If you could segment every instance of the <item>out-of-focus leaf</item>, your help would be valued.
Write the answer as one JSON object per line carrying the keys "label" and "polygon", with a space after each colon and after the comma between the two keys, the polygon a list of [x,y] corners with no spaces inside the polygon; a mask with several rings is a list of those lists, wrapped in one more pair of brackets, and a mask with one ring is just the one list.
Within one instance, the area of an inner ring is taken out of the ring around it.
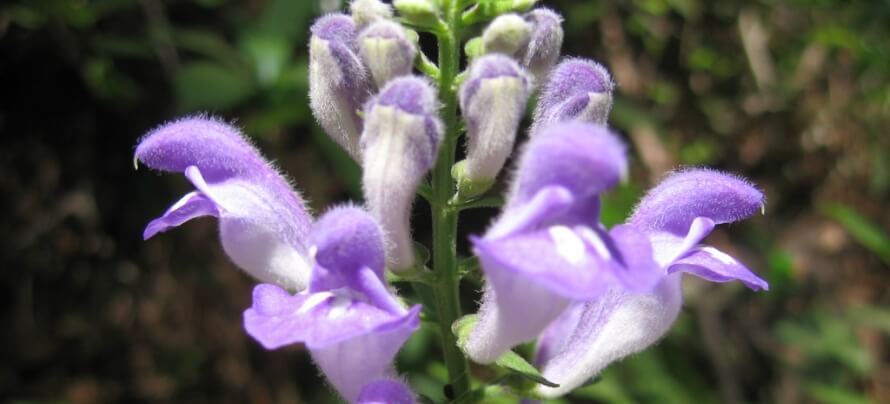
{"label": "out-of-focus leaf", "polygon": [[810,397],[816,402],[824,404],[869,404],[873,402],[860,393],[855,391],[850,390],[838,385],[822,384],[813,383],[806,386],[806,390]]}
{"label": "out-of-focus leaf", "polygon": [[277,35],[259,34],[252,34],[243,36],[241,44],[242,51],[253,64],[257,82],[262,86],[268,86],[275,83],[281,74],[291,54],[290,44],[287,39]]}
{"label": "out-of-focus leaf", "polygon": [[823,210],[827,215],[841,224],[851,235],[855,239],[873,253],[883,260],[885,264],[890,265],[890,235],[875,224],[869,219],[850,208],[841,204],[834,204]]}
{"label": "out-of-focus leaf", "polygon": [[636,185],[629,182],[626,182],[602,195],[601,210],[601,221],[608,227],[624,222],[631,212],[642,193],[641,189]]}
{"label": "out-of-focus leaf", "polygon": [[805,317],[782,320],[777,327],[777,335],[782,342],[802,352],[810,363],[840,364],[859,374],[866,374],[873,366],[873,362],[869,353],[860,343],[853,329],[850,319],[821,311],[816,311]]}
{"label": "out-of-focus leaf", "polygon": [[183,66],[176,76],[176,92],[180,110],[193,111],[203,109],[223,110],[233,107],[252,95],[254,88],[253,84],[249,77],[245,77],[237,72],[218,64],[203,62],[197,62]]}
{"label": "out-of-focus leaf", "polygon": [[625,386],[622,385],[617,375],[608,375],[601,378],[598,382],[579,388],[572,393],[572,396],[614,404],[632,404],[636,403]]}
{"label": "out-of-focus leaf", "polygon": [[173,39],[178,49],[207,57],[213,61],[225,66],[230,69],[248,71],[249,64],[236,49],[217,34],[210,31],[195,29],[187,29],[179,28],[172,31]]}

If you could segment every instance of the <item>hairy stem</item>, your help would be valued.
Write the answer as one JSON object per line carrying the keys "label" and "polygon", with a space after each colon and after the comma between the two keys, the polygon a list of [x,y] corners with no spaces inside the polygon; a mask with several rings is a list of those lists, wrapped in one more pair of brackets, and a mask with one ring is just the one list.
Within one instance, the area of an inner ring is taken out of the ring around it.
{"label": "hairy stem", "polygon": [[442,106],[441,115],[445,128],[445,135],[436,164],[432,172],[431,199],[433,226],[433,241],[432,246],[433,268],[437,273],[437,281],[434,287],[437,314],[442,342],[443,355],[454,397],[461,397],[467,395],[470,387],[467,361],[457,345],[451,326],[461,315],[459,296],[459,277],[457,271],[457,259],[456,244],[458,211],[452,207],[449,201],[454,193],[454,185],[450,173],[455,157],[455,151],[458,139],[457,101],[454,87],[454,80],[458,72],[460,59],[458,35],[460,11],[453,0],[442,1],[442,10],[447,28],[437,33],[439,52],[438,58],[439,68],[438,82],[439,96]]}

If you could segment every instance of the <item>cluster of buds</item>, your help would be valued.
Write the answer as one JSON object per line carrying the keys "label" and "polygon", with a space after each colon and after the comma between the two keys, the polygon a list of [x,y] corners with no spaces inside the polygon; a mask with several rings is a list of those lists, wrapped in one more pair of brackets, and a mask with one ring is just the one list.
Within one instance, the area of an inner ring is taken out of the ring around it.
{"label": "cluster of buds", "polygon": [[[235,127],[216,119],[197,115],[160,126],[141,140],[136,150],[136,161],[158,170],[183,173],[195,188],[145,228],[145,239],[201,216],[218,217],[222,246],[235,264],[262,282],[254,290],[252,306],[244,312],[244,330],[268,350],[301,342],[342,398],[356,403],[413,403],[416,396],[394,371],[393,360],[420,323],[421,305],[408,306],[387,282],[386,270],[409,279],[427,271],[416,252],[411,230],[411,204],[430,170],[441,165],[439,153],[446,136],[456,136],[457,131],[443,124],[440,92],[450,93],[460,110],[466,129],[466,158],[449,167],[453,155],[441,166],[452,173],[455,193],[449,203],[468,203],[490,191],[513,152],[529,100],[538,94],[526,145],[520,148],[502,212],[483,235],[469,237],[486,282],[479,313],[465,317],[456,328],[459,349],[477,364],[493,364],[519,344],[537,341],[533,362],[548,382],[521,393],[529,397],[550,398],[564,395],[593,377],[609,364],[652,345],[667,332],[682,308],[681,277],[685,272],[713,282],[740,281],[755,291],[769,286],[737,260],[701,241],[719,224],[741,220],[763,210],[764,196],[750,183],[738,177],[702,168],[673,172],[641,200],[628,222],[608,229],[599,221],[600,195],[627,178],[628,165],[625,142],[607,126],[615,86],[606,68],[592,60],[559,57],[563,38],[560,15],[529,0],[461,1],[459,24],[481,27],[479,36],[465,43],[469,67],[452,80],[441,80],[440,71],[419,49],[416,33],[404,25],[439,33],[453,29],[442,20],[441,0],[395,0],[391,6],[378,0],[353,0],[349,14],[328,14],[311,26],[309,79],[310,106],[320,126],[363,168],[364,205],[335,207],[317,218],[308,212],[299,194]],[[436,80],[458,85],[453,88],[438,88]],[[414,66],[433,78],[414,74]]]}

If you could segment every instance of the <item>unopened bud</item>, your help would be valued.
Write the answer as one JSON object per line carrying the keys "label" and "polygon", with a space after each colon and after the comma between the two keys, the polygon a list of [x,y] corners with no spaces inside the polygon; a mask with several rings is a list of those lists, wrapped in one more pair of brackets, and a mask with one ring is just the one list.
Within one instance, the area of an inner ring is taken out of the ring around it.
{"label": "unopened bud", "polygon": [[533,28],[527,45],[522,53],[518,55],[520,62],[535,78],[538,83],[544,80],[559,57],[564,35],[562,27],[562,18],[554,11],[544,8],[538,8],[526,14],[525,19]]}
{"label": "unopened bud", "polygon": [[459,192],[466,197],[479,195],[490,187],[512,151],[518,126],[524,113],[531,86],[530,80],[524,71],[515,61],[503,55],[487,55],[476,60],[471,67],[467,80],[463,83],[459,94],[462,113],[466,120],[468,144],[467,157],[462,166],[454,169],[453,174],[458,181]]}
{"label": "unopened bud", "polygon": [[439,22],[439,11],[436,2],[432,0],[394,0],[393,5],[401,17],[409,23],[415,25],[422,27],[433,27]]}
{"label": "unopened bud", "polygon": [[533,137],[542,128],[559,122],[570,121],[577,121],[593,123],[604,125],[608,118],[612,103],[612,93],[614,86],[611,77],[605,67],[593,61],[584,59],[569,59],[556,66],[550,75],[541,93],[530,132]]}
{"label": "unopened bud", "polygon": [[392,6],[379,0],[354,0],[349,4],[349,9],[358,30],[362,30],[369,25],[380,20],[388,20],[392,18],[393,14]]}
{"label": "unopened bud", "polygon": [[517,55],[525,50],[528,44],[532,31],[533,26],[517,14],[506,14],[498,17],[492,21],[483,33],[482,37],[484,53],[499,53],[511,56]]}
{"label": "unopened bud", "polygon": [[538,0],[497,0],[495,1],[481,1],[465,12],[462,18],[464,23],[471,24],[491,19],[503,14],[528,11]]}
{"label": "unopened bud", "polygon": [[390,80],[396,77],[410,74],[414,61],[416,53],[415,45],[407,37],[405,31],[400,25],[390,21],[378,21],[367,27],[359,36],[358,40],[361,57],[371,74],[377,87],[381,88]]}
{"label": "unopened bud", "polygon": [[329,14],[317,20],[311,28],[309,74],[310,108],[321,127],[356,160],[361,159],[358,144],[362,126],[362,121],[357,112],[369,95],[369,77],[356,52],[356,33],[354,21],[344,14]]}
{"label": "unopened bud", "polygon": [[362,136],[363,158],[363,182],[365,198],[369,211],[381,223],[387,238],[387,266],[396,272],[411,269],[416,263],[410,229],[410,212],[417,185],[434,164],[442,137],[442,125],[438,118],[436,92],[431,84],[417,77],[403,76],[392,80],[365,107],[365,126]]}

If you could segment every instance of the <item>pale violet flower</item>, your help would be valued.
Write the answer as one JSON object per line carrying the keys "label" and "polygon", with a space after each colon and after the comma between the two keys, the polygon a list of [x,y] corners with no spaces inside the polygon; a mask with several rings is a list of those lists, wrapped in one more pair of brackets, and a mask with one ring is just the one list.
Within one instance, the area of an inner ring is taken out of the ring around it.
{"label": "pale violet flower", "polygon": [[269,350],[296,343],[303,343],[328,380],[347,401],[356,402],[369,383],[396,375],[392,365],[395,355],[407,339],[419,326],[420,305],[408,309],[388,290],[383,276],[385,260],[381,230],[375,220],[360,208],[336,208],[321,217],[312,227],[311,242],[315,260],[309,289],[294,295],[275,285],[261,284],[254,289],[252,306],[244,312],[244,325],[246,332]]}
{"label": "pale violet flower", "polygon": [[413,404],[416,402],[413,394],[409,388],[402,382],[395,380],[383,379],[366,384],[362,389],[356,401],[357,404]]}
{"label": "pale violet flower", "polygon": [[503,213],[483,237],[472,239],[474,248],[486,276],[487,282],[478,321],[462,348],[477,363],[491,363],[515,345],[533,340],[573,302],[595,299],[613,286],[644,292],[649,291],[661,278],[645,233],[627,226],[608,231],[598,222],[599,194],[617,184],[624,175],[627,163],[623,143],[605,128],[589,124],[567,123],[551,126],[530,142],[519,161],[517,175]]}
{"label": "pale violet flower", "polygon": [[563,61],[553,69],[542,89],[533,117],[533,124],[528,132],[533,136],[541,129],[558,122],[571,121],[577,121],[601,124],[605,124],[611,109],[614,84],[606,68],[591,60],[572,58]]}
{"label": "pale violet flower", "polygon": [[410,74],[413,66],[416,53],[415,45],[409,40],[403,27],[395,22],[384,20],[380,20],[370,25],[359,34],[358,40],[359,52],[363,62],[371,74],[377,88],[381,88],[389,81],[397,77]]}
{"label": "pale violet flower", "polygon": [[544,397],[555,397],[568,393],[596,375],[612,362],[645,349],[663,336],[678,316],[682,302],[681,273],[689,273],[713,282],[741,281],[754,291],[768,289],[768,284],[734,258],[712,247],[700,243],[717,224],[735,222],[761,211],[764,205],[763,195],[747,181],[717,171],[694,169],[673,173],[645,196],[623,228],[633,229],[646,235],[663,279],[652,292],[637,292],[615,287],[596,299],[573,303],[567,311],[547,329],[540,339],[536,359],[544,377],[560,385],[554,388],[538,385],[538,392]]}

